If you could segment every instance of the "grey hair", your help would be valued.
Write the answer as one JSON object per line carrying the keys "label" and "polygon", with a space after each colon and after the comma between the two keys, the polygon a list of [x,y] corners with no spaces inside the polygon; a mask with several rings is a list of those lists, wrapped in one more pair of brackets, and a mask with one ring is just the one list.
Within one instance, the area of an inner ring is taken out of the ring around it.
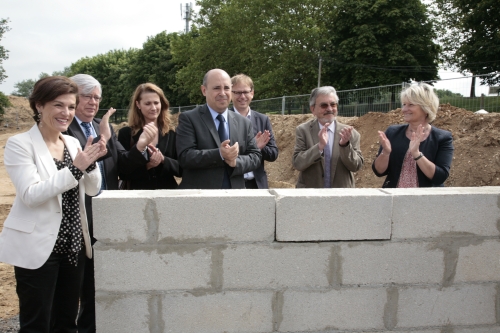
{"label": "grey hair", "polygon": [[436,117],[438,111],[439,105],[439,99],[434,91],[433,87],[426,83],[420,82],[420,83],[411,85],[407,88],[401,92],[400,98],[402,103],[406,101],[410,102],[421,107],[422,110],[427,114],[428,118],[428,122],[431,123]]}
{"label": "grey hair", "polygon": [[90,75],[86,74],[79,74],[72,76],[70,79],[74,81],[77,85],[79,89],[79,93],[84,94],[91,94],[94,89],[98,87],[99,93],[99,95],[102,95],[102,88],[100,83],[95,78]]}
{"label": "grey hair", "polygon": [[332,94],[334,98],[336,103],[338,103],[339,99],[337,94],[335,88],[331,86],[324,86],[316,88],[315,88],[311,91],[311,95],[309,99],[309,104],[310,106],[314,106],[316,102],[317,97],[320,95],[330,95]]}

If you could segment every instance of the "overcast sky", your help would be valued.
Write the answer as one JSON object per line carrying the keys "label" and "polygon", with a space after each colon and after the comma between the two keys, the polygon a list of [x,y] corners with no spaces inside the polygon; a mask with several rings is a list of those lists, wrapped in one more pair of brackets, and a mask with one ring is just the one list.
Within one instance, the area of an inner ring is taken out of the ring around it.
{"label": "overcast sky", "polygon": [[0,18],[9,18],[11,30],[4,34],[0,42],[9,52],[9,58],[2,63],[8,77],[0,86],[0,91],[9,94],[13,92],[15,83],[27,79],[36,79],[41,72],[51,73],[60,70],[83,57],[90,57],[116,49],[141,48],[148,36],[153,36],[165,30],[169,33],[185,31],[185,22],[181,17],[180,5],[190,1],[182,0],[142,0],[138,1],[116,0],[88,0],[84,1],[58,0],[0,0]]}
{"label": "overcast sky", "polygon": [[[14,90],[14,83],[28,79],[37,79],[41,72],[51,73],[60,70],[83,57],[90,57],[116,49],[141,48],[148,36],[153,36],[165,30],[169,33],[185,31],[185,22],[181,17],[180,5],[189,1],[183,0],[142,0],[138,1],[118,0],[88,0],[84,1],[60,0],[0,0],[0,18],[9,18],[11,30],[5,33],[0,42],[9,52],[9,58],[2,63],[8,77],[0,86],[0,91],[10,95]],[[467,94],[467,84],[463,90],[451,89],[456,84],[446,83],[437,87]],[[447,73],[440,70],[441,78],[460,77],[459,73]]]}

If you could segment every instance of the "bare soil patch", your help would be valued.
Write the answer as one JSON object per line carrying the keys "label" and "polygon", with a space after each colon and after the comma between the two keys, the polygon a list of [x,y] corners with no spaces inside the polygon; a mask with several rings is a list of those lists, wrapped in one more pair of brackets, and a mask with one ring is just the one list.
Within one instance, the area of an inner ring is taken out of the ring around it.
{"label": "bare soil patch", "polygon": [[[450,131],[453,135],[455,151],[450,176],[444,185],[453,187],[500,186],[500,114],[476,115],[469,111],[445,104],[441,106],[433,126]],[[338,121],[355,127],[361,135],[361,150],[365,160],[365,165],[356,175],[356,187],[375,188],[382,186],[383,178],[377,178],[370,169],[379,147],[377,130],[384,131],[389,125],[402,123],[401,110],[397,109],[385,114],[372,112],[358,118],[347,118],[339,117]],[[277,144],[280,151],[277,161],[266,164],[270,186],[274,188],[294,188],[298,173],[292,166],[292,159],[295,142],[295,128],[310,119],[312,115],[304,115],[270,116]],[[34,123],[28,102],[25,98],[8,96],[14,106],[7,109],[3,121],[0,125],[0,231],[15,196],[15,190],[6,172],[3,162],[4,147],[9,136],[28,130]],[[2,319],[10,318],[18,314],[18,302],[15,290],[15,280],[12,266],[0,262],[0,325]],[[127,124],[123,123],[115,126],[115,130]],[[177,123],[177,116],[173,116],[173,122]]]}

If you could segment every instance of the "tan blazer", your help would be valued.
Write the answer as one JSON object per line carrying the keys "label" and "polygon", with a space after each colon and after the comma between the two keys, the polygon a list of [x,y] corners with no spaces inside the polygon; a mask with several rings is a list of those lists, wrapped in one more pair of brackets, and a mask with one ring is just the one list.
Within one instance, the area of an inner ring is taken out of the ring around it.
{"label": "tan blazer", "polygon": [[[318,146],[319,141],[318,134],[320,129],[317,119],[313,119],[296,127],[296,142],[293,157],[293,167],[300,172],[296,187],[299,188],[323,188],[324,168],[324,157],[320,152]],[[331,164],[331,188],[355,188],[355,182],[353,172],[357,171],[363,166],[364,160],[360,150],[360,134],[355,130],[353,130],[349,144],[345,147],[339,146],[340,137],[339,133],[346,125],[339,123],[336,120]]]}
{"label": "tan blazer", "polygon": [[[84,173],[83,177],[77,182],[68,168],[58,170],[36,124],[28,131],[9,138],[5,147],[4,162],[7,171],[16,189],[16,196],[10,212],[5,222],[0,238],[0,261],[16,266],[29,269],[35,269],[41,267],[49,257],[54,247],[62,219],[62,193],[79,185],[79,202],[82,227],[85,244],[86,255],[91,259],[92,251],[88,229],[84,198],[86,194],[94,196],[99,192],[101,181],[101,175],[98,167],[90,173]],[[73,160],[81,147],[79,141],[72,137],[60,134]]]}

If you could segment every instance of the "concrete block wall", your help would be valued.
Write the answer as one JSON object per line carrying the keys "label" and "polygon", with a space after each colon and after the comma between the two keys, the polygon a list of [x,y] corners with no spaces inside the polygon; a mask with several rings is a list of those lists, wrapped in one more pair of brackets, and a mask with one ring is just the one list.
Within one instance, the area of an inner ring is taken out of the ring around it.
{"label": "concrete block wall", "polygon": [[189,191],[108,191],[93,199],[95,246],[97,332],[244,332],[357,332],[500,333],[500,187],[474,188],[400,189],[304,189]]}

